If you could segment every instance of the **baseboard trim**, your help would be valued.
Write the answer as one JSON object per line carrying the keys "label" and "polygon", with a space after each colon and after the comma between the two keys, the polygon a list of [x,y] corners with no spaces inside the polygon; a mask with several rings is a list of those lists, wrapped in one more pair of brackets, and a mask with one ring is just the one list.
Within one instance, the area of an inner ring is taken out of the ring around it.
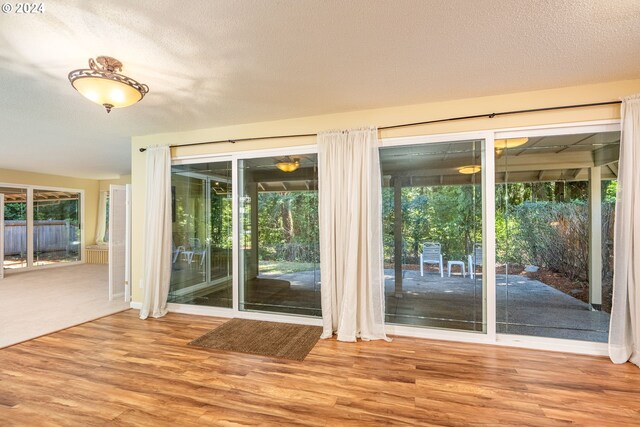
{"label": "baseboard trim", "polygon": [[[608,344],[604,343],[586,342],[561,339],[525,336],[518,336],[503,334],[499,334],[493,339],[485,334],[456,331],[432,329],[393,324],[386,324],[386,332],[390,335],[457,342],[514,347],[535,350],[549,351],[596,356],[608,356]],[[261,312],[243,311],[236,311],[230,308],[223,308],[169,303],[168,312],[194,315],[230,318],[235,317],[249,319],[301,324],[314,325],[322,325],[322,319],[318,318],[281,314],[273,314]],[[142,306],[142,302],[131,302],[130,308],[140,310]]]}

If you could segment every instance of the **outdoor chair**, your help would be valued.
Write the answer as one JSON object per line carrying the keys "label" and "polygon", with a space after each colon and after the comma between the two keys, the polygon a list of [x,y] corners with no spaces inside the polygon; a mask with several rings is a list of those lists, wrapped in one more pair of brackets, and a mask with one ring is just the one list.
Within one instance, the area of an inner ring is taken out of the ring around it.
{"label": "outdoor chair", "polygon": [[180,254],[181,253],[185,252],[185,250],[184,246],[180,246],[182,245],[176,247],[175,242],[172,241],[172,247],[173,259],[173,263],[175,264]]}
{"label": "outdoor chair", "polygon": [[476,274],[475,269],[478,266],[483,267],[483,250],[482,243],[475,243],[473,249],[473,253],[468,255],[468,263],[470,275],[471,279],[474,279]]}
{"label": "outdoor chair", "polygon": [[423,247],[423,252],[420,256],[420,272],[421,276],[424,276],[424,268],[423,264],[438,264],[439,268],[440,276],[444,278],[443,271],[443,259],[441,249],[441,244],[436,242],[426,242]]}
{"label": "outdoor chair", "polygon": [[202,245],[199,238],[191,238],[189,239],[191,254],[188,260],[189,264],[191,264],[193,259],[193,255],[198,255],[200,259],[199,267],[203,267],[205,260],[207,251],[206,247]]}

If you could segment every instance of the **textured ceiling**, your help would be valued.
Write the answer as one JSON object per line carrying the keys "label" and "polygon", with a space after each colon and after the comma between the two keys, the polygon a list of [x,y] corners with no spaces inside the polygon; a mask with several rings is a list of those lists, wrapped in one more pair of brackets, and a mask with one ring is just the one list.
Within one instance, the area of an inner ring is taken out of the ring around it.
{"label": "textured ceiling", "polygon": [[[128,1],[45,1],[45,13],[30,15],[0,14],[0,167],[84,177],[102,178],[130,172],[130,136],[362,109],[575,85],[640,77],[640,2],[636,0],[601,1],[585,0],[552,1],[382,0],[313,0]],[[87,101],[72,89],[66,77],[71,69],[84,68],[89,57],[111,55],[124,62],[124,73],[150,86],[151,91],[140,104],[107,115],[102,108]]]}

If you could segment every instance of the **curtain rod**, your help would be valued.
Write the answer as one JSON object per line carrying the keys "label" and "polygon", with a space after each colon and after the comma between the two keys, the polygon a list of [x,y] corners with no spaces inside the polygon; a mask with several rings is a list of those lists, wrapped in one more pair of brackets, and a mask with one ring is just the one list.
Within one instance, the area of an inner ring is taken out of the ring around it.
{"label": "curtain rod", "polygon": [[[482,118],[493,118],[499,116],[556,110],[591,107],[609,105],[621,104],[622,101],[607,101],[598,103],[578,104],[561,106],[509,111],[489,113],[475,115],[454,117],[425,121],[385,126],[379,127],[378,130],[382,130],[407,127],[454,121],[466,120]],[[242,138],[218,140],[174,145],[169,145],[170,148],[194,146],[199,145],[223,143],[231,143],[260,140],[308,137],[317,136],[317,133],[308,133],[306,134],[292,134],[272,136],[266,136]],[[140,148],[139,152],[145,152],[147,148]]]}

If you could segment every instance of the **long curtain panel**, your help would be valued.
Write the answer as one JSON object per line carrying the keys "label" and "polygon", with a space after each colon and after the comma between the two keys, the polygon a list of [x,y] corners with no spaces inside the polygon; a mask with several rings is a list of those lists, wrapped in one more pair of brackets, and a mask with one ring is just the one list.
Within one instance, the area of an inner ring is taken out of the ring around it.
{"label": "long curtain panel", "polygon": [[4,275],[4,194],[0,194],[0,279],[3,279]]}
{"label": "long curtain panel", "polygon": [[621,110],[621,139],[614,236],[614,259],[613,300],[609,339],[609,356],[614,363],[623,363],[629,361],[640,366],[640,94],[623,99]]}
{"label": "long curtain panel", "polygon": [[167,312],[167,301],[169,289],[172,262],[171,257],[172,225],[171,212],[171,163],[170,150],[168,146],[153,146],[146,149],[146,174],[145,222],[143,239],[144,259],[144,296],[140,315],[140,319],[145,319],[149,316],[156,317],[164,316]]}
{"label": "long curtain panel", "polygon": [[99,192],[98,218],[97,222],[96,235],[96,244],[105,244],[106,230],[106,225],[107,217],[106,219],[107,205],[107,201],[109,192],[105,191]]}
{"label": "long curtain panel", "polygon": [[324,132],[318,135],[319,165],[319,203],[321,282],[321,298],[323,325],[322,338],[330,338],[335,332],[338,340],[352,342],[360,338],[364,340],[387,339],[384,328],[384,281],[382,257],[381,184],[377,129],[367,128],[357,130]]}

